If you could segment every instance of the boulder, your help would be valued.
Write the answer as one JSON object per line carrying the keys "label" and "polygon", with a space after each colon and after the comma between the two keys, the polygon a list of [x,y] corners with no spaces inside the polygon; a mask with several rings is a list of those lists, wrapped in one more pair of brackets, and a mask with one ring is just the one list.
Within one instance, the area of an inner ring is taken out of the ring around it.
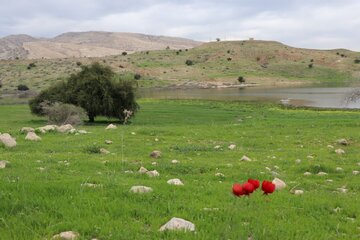
{"label": "boulder", "polygon": [[279,178],[275,178],[272,182],[274,185],[275,183],[275,189],[277,190],[281,190],[285,188],[286,187],[286,183],[280,179]]}
{"label": "boulder", "polygon": [[25,138],[25,140],[34,141],[41,141],[41,137],[40,137],[34,132],[28,132]]}
{"label": "boulder", "polygon": [[294,193],[296,195],[301,195],[305,192],[302,190],[295,190]]}
{"label": "boulder", "polygon": [[179,161],[174,159],[174,160],[171,161],[172,164],[178,164],[179,162]]}
{"label": "boulder", "polygon": [[104,148],[100,148],[100,153],[103,154],[108,154],[111,152],[109,151],[108,150]]}
{"label": "boulder", "polygon": [[150,177],[156,177],[160,175],[158,171],[156,170],[152,170],[154,171],[147,171],[146,174]]}
{"label": "boulder", "polygon": [[195,231],[195,226],[192,222],[179,218],[173,217],[172,219],[162,226],[160,227],[159,231],[174,230],[191,231]]}
{"label": "boulder", "polygon": [[9,162],[4,160],[1,160],[0,163],[0,169],[2,169],[6,168],[7,164],[9,164]]}
{"label": "boulder", "polygon": [[237,147],[236,146],[235,144],[232,144],[228,146],[228,149],[233,150]]}
{"label": "boulder", "polygon": [[106,130],[117,129],[117,126],[113,124],[110,124],[105,128]]}
{"label": "boulder", "polygon": [[15,138],[11,137],[11,135],[7,133],[2,133],[4,134],[0,134],[0,144],[6,145],[4,146],[7,147],[11,148],[16,146],[17,144]]}
{"label": "boulder", "polygon": [[336,149],[335,152],[337,154],[342,155],[340,154],[345,154],[345,151],[342,149]]}
{"label": "boulder", "polygon": [[243,156],[241,156],[243,157],[239,160],[248,162],[252,161],[250,158],[245,155]]}
{"label": "boulder", "polygon": [[155,150],[150,153],[150,157],[156,158],[160,158],[161,156],[161,151]]}
{"label": "boulder", "polygon": [[137,171],[141,174],[144,174],[149,171],[145,168],[143,167],[139,167],[141,168]]}
{"label": "boulder", "polygon": [[324,172],[323,172],[318,172],[317,175],[320,176],[324,176],[328,174]]}
{"label": "boulder", "polygon": [[62,232],[53,236],[52,239],[55,240],[74,240],[79,238],[79,233],[72,231],[65,231],[67,232]]}
{"label": "boulder", "polygon": [[52,131],[56,131],[58,127],[57,125],[45,125],[47,126],[40,127],[36,130],[38,130],[42,133],[46,133]]}
{"label": "boulder", "polygon": [[148,193],[153,191],[154,190],[150,187],[144,186],[132,186],[130,190],[133,193]]}
{"label": "boulder", "polygon": [[304,176],[308,176],[313,174],[310,172],[306,172],[305,171]]}
{"label": "boulder", "polygon": [[180,186],[184,185],[180,179],[174,178],[176,179],[171,179],[166,182],[171,185],[176,185]]}
{"label": "boulder", "polygon": [[349,141],[348,141],[345,139],[338,139],[336,142],[337,144],[346,146],[349,145]]}
{"label": "boulder", "polygon": [[219,177],[224,177],[226,176],[222,173],[218,172],[214,174],[216,175],[214,176]]}
{"label": "boulder", "polygon": [[105,140],[105,144],[108,144],[109,145],[113,143],[113,141],[109,140]]}
{"label": "boulder", "polygon": [[359,171],[357,170],[355,170],[353,171],[352,172],[353,175],[358,175],[359,173]]}
{"label": "boulder", "polygon": [[24,127],[22,128],[21,128],[20,132],[22,133],[35,132],[35,129],[30,127]]}
{"label": "boulder", "polygon": [[343,171],[343,168],[339,167],[336,167],[336,171],[340,172]]}
{"label": "boulder", "polygon": [[61,125],[61,126],[57,128],[57,131],[61,133],[67,133],[71,131],[74,131],[72,132],[73,134],[75,130],[76,131],[74,127],[70,124],[64,124],[66,125]]}

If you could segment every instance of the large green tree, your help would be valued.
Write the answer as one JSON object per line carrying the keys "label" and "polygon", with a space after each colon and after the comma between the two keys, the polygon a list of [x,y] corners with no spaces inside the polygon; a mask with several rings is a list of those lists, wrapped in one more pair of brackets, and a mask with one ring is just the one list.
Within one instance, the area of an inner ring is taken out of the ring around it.
{"label": "large green tree", "polygon": [[39,115],[43,115],[42,107],[42,103],[46,102],[49,103],[60,102],[72,104],[82,107],[87,113],[90,122],[94,122],[96,116],[100,116],[115,117],[121,120],[125,120],[125,115],[124,110],[129,110],[135,113],[138,109],[138,104],[136,103],[134,82],[132,81],[122,79],[107,66],[102,65],[98,63],[94,63],[88,66],[82,66],[82,70],[79,73],[71,75],[67,81],[59,83],[43,91],[36,97],[29,102],[30,107],[32,112]]}

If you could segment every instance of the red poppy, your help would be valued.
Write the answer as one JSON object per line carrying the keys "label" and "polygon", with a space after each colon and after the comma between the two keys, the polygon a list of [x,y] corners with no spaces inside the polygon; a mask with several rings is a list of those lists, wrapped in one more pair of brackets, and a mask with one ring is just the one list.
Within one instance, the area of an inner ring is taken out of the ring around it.
{"label": "red poppy", "polygon": [[259,188],[260,184],[259,180],[253,179],[248,179],[248,182],[252,184],[254,186],[254,190],[257,190],[255,189]]}
{"label": "red poppy", "polygon": [[266,195],[269,194],[273,193],[275,190],[275,184],[272,183],[272,182],[265,180],[262,183],[262,189]]}
{"label": "red poppy", "polygon": [[248,195],[252,193],[255,189],[255,188],[251,183],[247,182],[243,184],[242,187],[245,192],[246,195]]}
{"label": "red poppy", "polygon": [[246,194],[245,193],[241,184],[237,183],[233,184],[232,190],[233,194],[239,197],[242,195]]}

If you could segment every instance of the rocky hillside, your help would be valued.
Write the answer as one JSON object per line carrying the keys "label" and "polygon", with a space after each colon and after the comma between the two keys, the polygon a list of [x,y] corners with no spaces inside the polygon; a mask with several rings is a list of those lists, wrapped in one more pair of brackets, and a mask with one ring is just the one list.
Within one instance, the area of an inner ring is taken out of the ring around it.
{"label": "rocky hillside", "polygon": [[51,39],[39,39],[26,35],[12,35],[0,39],[0,59],[4,60],[17,59],[39,59],[43,58],[48,59],[79,57],[101,57],[120,54],[125,51],[130,53],[139,51],[171,49],[186,49],[195,47],[200,45],[200,42],[182,38],[159,36],[154,36],[142,34],[130,33],[96,32],[76,32],[72,33],[65,33]]}

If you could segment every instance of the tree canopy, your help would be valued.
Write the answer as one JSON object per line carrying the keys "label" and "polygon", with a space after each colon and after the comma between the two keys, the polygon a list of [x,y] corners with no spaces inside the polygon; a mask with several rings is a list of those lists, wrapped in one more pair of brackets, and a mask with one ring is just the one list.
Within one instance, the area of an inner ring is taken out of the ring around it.
{"label": "tree canopy", "polygon": [[115,117],[122,121],[125,119],[125,115],[124,110],[129,110],[135,113],[139,108],[135,98],[135,87],[133,81],[125,80],[121,79],[117,74],[112,71],[110,67],[102,65],[98,63],[94,63],[88,66],[81,66],[82,70],[78,73],[70,76],[67,81],[61,82],[43,91],[36,97],[29,102],[32,113],[39,115],[43,115],[42,104],[44,102],[52,103],[59,102],[71,104],[82,107],[87,113],[90,122],[94,122],[96,116]]}

